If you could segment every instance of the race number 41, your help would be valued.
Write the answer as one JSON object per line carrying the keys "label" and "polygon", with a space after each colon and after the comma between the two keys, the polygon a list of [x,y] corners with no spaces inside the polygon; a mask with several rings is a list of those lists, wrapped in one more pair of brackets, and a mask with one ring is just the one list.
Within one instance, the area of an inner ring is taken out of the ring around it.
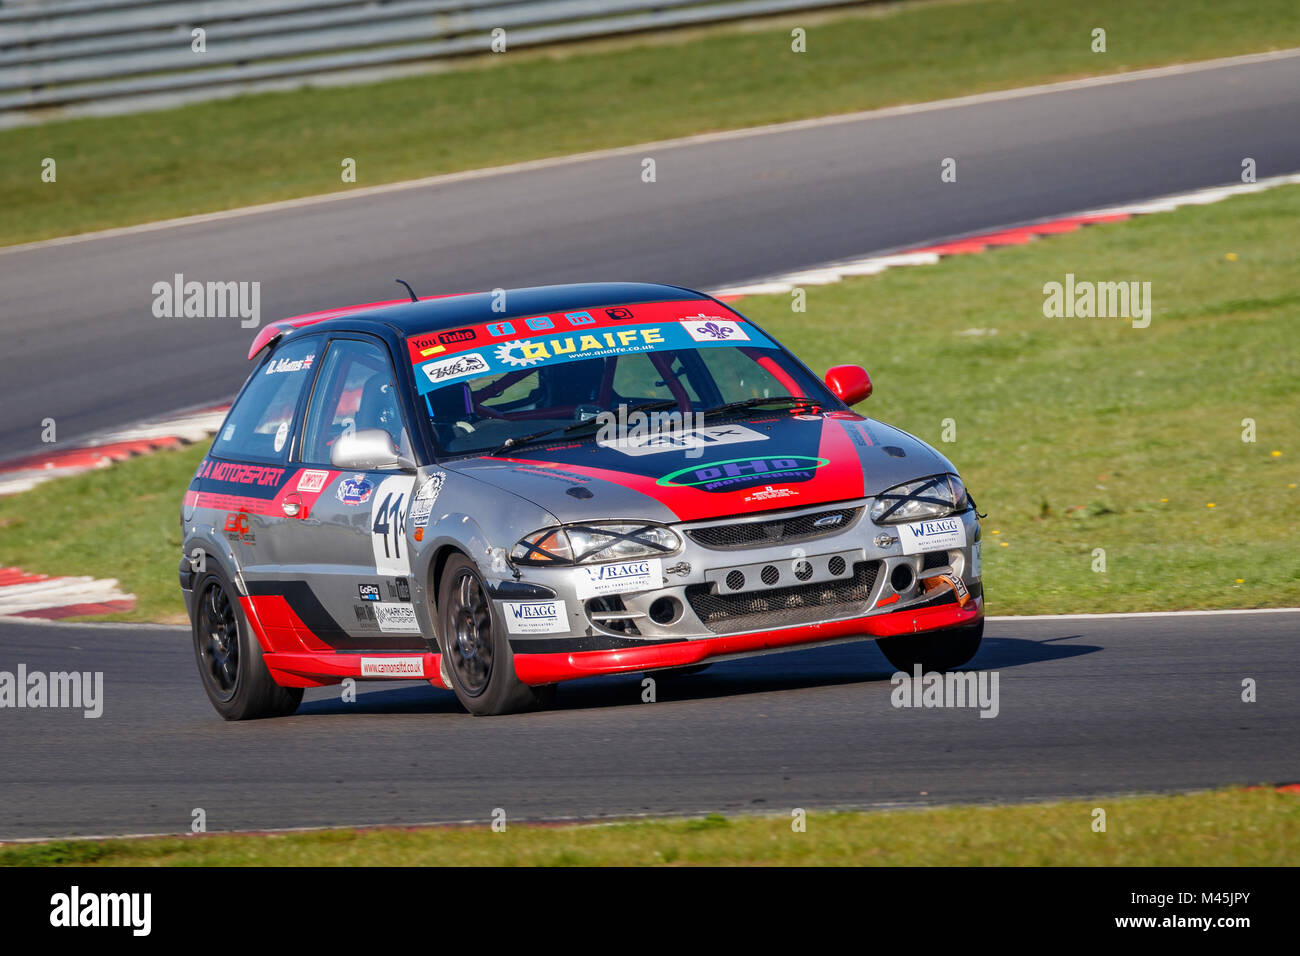
{"label": "race number 41", "polygon": [[373,497],[371,535],[371,541],[377,575],[405,576],[411,573],[409,558],[404,538],[407,513],[415,478],[411,476],[391,476],[382,482]]}

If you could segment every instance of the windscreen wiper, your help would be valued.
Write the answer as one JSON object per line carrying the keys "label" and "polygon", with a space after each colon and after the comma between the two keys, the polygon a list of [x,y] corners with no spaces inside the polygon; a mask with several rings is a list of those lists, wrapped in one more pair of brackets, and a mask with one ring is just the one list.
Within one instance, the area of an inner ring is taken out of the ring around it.
{"label": "windscreen wiper", "polygon": [[769,406],[792,409],[801,407],[820,408],[822,403],[809,397],[801,397],[786,396],[759,397],[727,403],[712,408],[706,409],[698,413],[703,416],[725,414],[730,412]]}
{"label": "windscreen wiper", "polygon": [[[567,425],[553,427],[525,436],[507,439],[493,454],[498,455],[510,449],[534,442],[558,433],[562,437],[594,425],[598,427],[603,424],[600,414],[588,419]],[[638,411],[650,411],[679,405],[675,398],[637,404],[628,410],[629,414]]]}

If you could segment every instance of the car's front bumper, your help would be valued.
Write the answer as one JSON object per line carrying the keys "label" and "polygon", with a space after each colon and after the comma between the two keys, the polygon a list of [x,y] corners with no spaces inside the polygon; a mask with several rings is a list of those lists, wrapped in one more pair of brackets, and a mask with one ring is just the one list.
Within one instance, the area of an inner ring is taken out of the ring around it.
{"label": "car's front bumper", "polygon": [[[684,547],[663,561],[665,571],[661,587],[615,595],[612,602],[579,595],[580,568],[525,568],[507,588],[531,587],[562,602],[564,621],[547,634],[507,634],[520,678],[530,685],[599,674],[693,665],[708,659],[769,652],[776,649],[859,638],[889,637],[974,623],[983,615],[979,523],[973,509],[960,516],[965,543],[926,553],[904,554],[896,527],[875,525],[868,516],[869,499],[679,525]],[[839,509],[855,513],[842,529],[772,544],[721,547],[696,532],[734,529],[755,522],[796,521]],[[655,603],[673,602],[677,610],[670,621],[655,623]],[[728,578],[739,572],[746,583],[734,589]],[[495,610],[504,617],[512,611],[503,600]]]}
{"label": "car's front bumper", "polygon": [[838,621],[777,630],[607,648],[566,650],[555,646],[570,640],[576,649],[589,645],[580,638],[557,639],[543,652],[516,651],[513,657],[518,678],[532,686],[585,677],[688,666],[712,660],[748,656],[761,653],[853,639],[889,637],[973,624],[983,617],[983,597],[973,594],[963,608],[955,599],[945,603]]}

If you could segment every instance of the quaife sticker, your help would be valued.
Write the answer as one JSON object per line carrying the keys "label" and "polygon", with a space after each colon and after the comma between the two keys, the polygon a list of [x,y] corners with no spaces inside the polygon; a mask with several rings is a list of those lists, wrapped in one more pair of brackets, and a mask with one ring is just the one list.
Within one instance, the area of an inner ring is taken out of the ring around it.
{"label": "quaife sticker", "polygon": [[392,602],[381,602],[373,605],[376,619],[380,630],[387,633],[419,633],[419,627],[412,605]]}
{"label": "quaife sticker", "polygon": [[964,547],[966,543],[965,527],[960,518],[953,517],[922,521],[897,526],[900,540],[904,554],[915,554]]}
{"label": "quaife sticker", "polygon": [[361,657],[361,677],[389,677],[393,678],[424,677],[424,661],[422,657]]}
{"label": "quaife sticker", "polygon": [[585,598],[608,594],[614,594],[657,589],[663,586],[662,561],[658,558],[601,565],[579,567],[576,588],[578,597]]}
{"label": "quaife sticker", "polygon": [[570,630],[564,600],[540,602],[504,602],[504,610],[508,632],[515,634],[537,634],[566,633]]}

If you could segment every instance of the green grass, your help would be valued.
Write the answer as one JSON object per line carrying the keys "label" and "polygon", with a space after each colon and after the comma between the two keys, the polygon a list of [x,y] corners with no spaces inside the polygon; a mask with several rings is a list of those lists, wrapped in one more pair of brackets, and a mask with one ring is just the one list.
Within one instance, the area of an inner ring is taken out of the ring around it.
{"label": "green grass", "polygon": [[[490,826],[320,831],[278,835],[253,834],[56,842],[0,847],[0,866],[245,866],[350,866],[481,865],[502,866],[663,865],[925,865],[1222,866],[1294,865],[1300,853],[1300,797],[1270,789],[1234,789],[1180,796],[1132,797],[1031,805],[807,814],[805,832],[793,832],[793,816],[749,816],[565,826],[508,825],[504,832],[492,832]],[[1093,832],[1094,808],[1106,810],[1106,832]]]}
{"label": "green grass", "polygon": [[[1300,45],[1300,23],[1291,0],[1096,0],[1087,4],[1045,3],[1040,0],[982,0],[975,2],[890,4],[852,15],[791,17],[760,31],[734,25],[663,38],[640,37],[549,52],[518,52],[465,64],[463,69],[357,86],[252,95],[147,114],[70,120],[0,132],[0,245],[350,188],[339,181],[343,158],[356,159],[359,186],[702,132],[962,95],[1038,82]],[[791,53],[791,26],[808,22],[807,53]],[[41,162],[46,156],[57,160],[57,183],[40,182]],[[1091,30],[1107,29],[1107,53],[1091,53]]]}
{"label": "green grass", "polygon": [[[817,371],[848,360],[871,371],[876,393],[858,410],[910,431],[940,449],[957,465],[983,512],[985,585],[990,612],[1020,614],[1300,605],[1300,414],[1299,298],[1300,188],[1288,189],[1101,226],[1037,242],[809,290],[807,315],[791,314],[789,296],[741,302],[743,311],[773,331]],[[1063,280],[1067,272],[1081,279],[1150,281],[1154,306],[1150,328],[1136,329],[1122,319],[1045,319],[1043,283]],[[1242,442],[1243,418],[1256,421],[1256,443]],[[1105,549],[1106,573],[1092,572],[1094,549]],[[955,421],[957,442],[943,443],[943,420]],[[997,334],[961,335],[969,329],[997,329]]]}
{"label": "green grass", "polygon": [[[861,362],[872,374],[876,392],[859,410],[929,440],[956,464],[984,513],[984,575],[990,612],[1018,614],[1300,605],[1300,415],[1300,352],[1295,347],[1300,285],[1300,186],[1103,226],[1013,247],[807,290],[807,313],[792,313],[790,296],[749,297],[739,305],[819,372],[836,363]],[[0,562],[39,572],[116,577],[141,600],[128,619],[179,620],[183,610],[174,572],[179,558],[179,500],[204,449],[195,448],[133,460],[0,500]],[[1081,279],[1150,281],[1154,307],[1149,329],[1114,319],[1046,319],[1041,286],[1069,272]],[[1256,420],[1257,443],[1241,441],[1244,418]],[[1106,573],[1093,572],[1094,549],[1105,550]],[[957,441],[943,442],[943,421],[954,420]],[[974,327],[998,334],[962,335]]]}
{"label": "green grass", "polygon": [[207,444],[131,459],[115,466],[45,483],[25,493],[0,499],[0,566],[17,566],[34,573],[86,574],[101,578],[116,578],[139,599],[135,612],[95,618],[101,620],[142,620],[179,623],[187,620],[176,573],[181,554],[180,501],[191,477],[207,450]]}

